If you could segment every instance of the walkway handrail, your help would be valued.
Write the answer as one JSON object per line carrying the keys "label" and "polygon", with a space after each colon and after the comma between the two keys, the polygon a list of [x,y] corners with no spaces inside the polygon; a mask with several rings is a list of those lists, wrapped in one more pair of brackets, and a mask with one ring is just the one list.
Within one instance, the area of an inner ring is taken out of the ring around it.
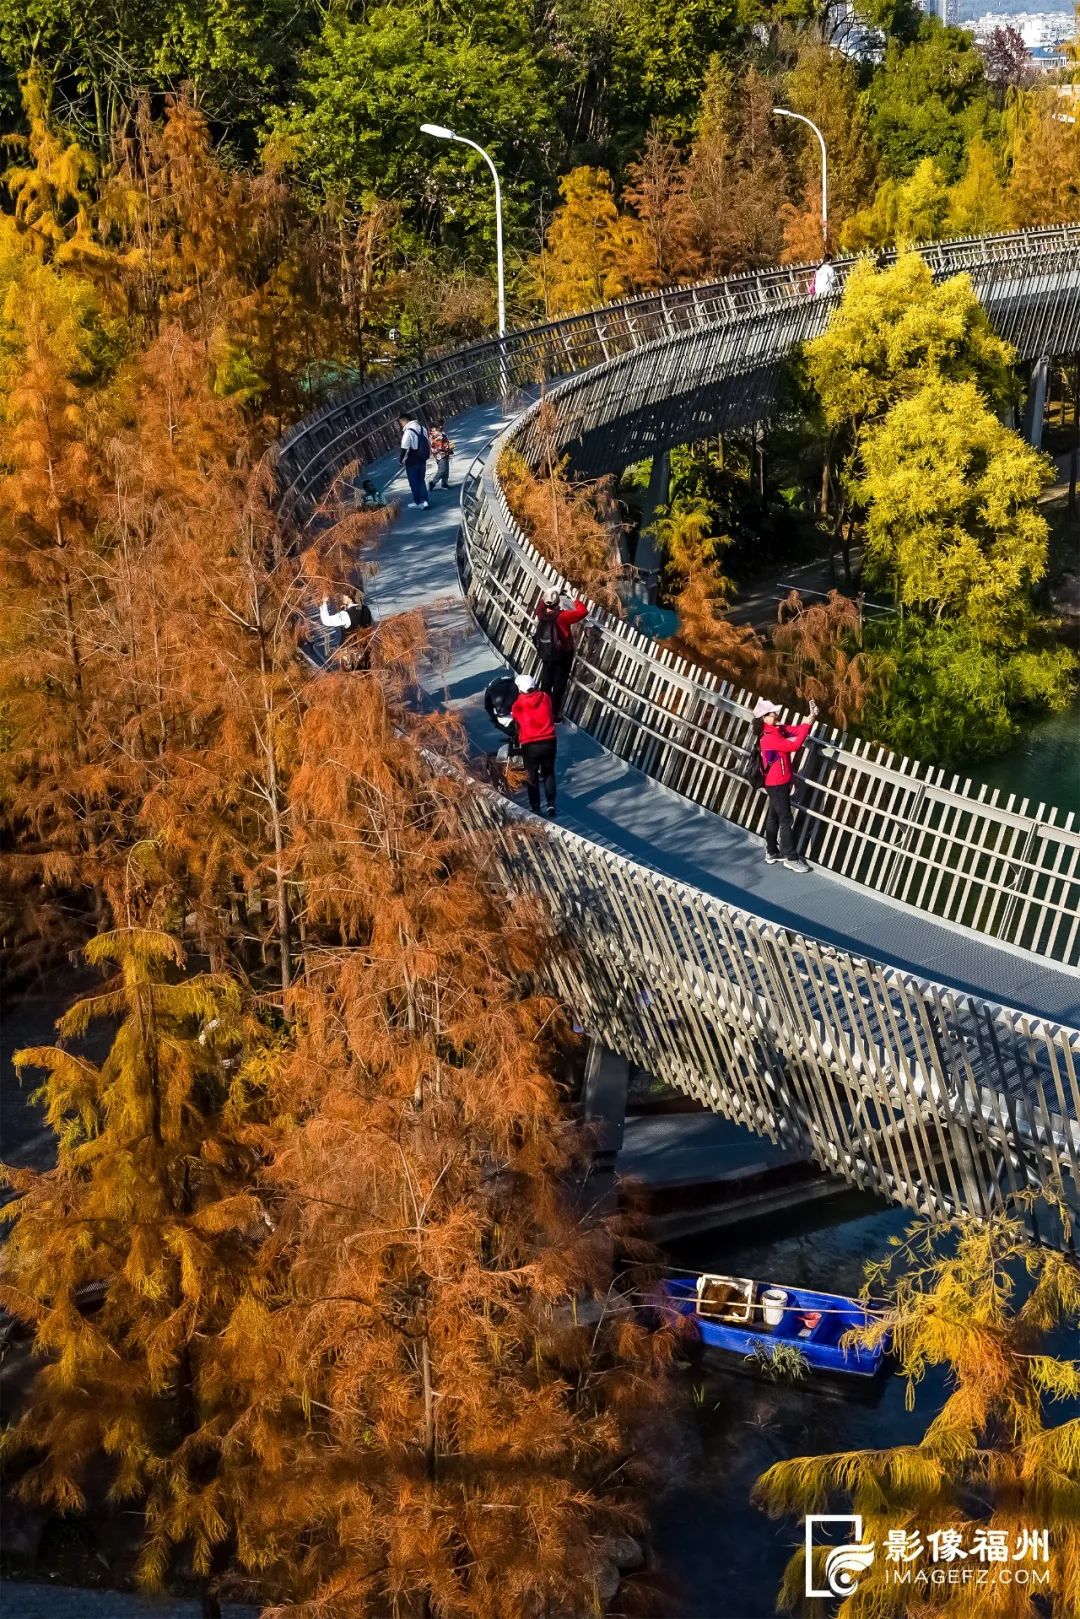
{"label": "walkway handrail", "polygon": [[[280,448],[280,466],[287,499],[308,510],[349,462],[372,460],[397,444],[397,413],[404,404],[449,413],[498,396],[502,356],[517,386],[571,373],[547,395],[566,416],[566,439],[600,421],[609,427],[664,380],[652,359],[665,351],[680,357],[695,343],[716,374],[771,364],[824,319],[828,304],[805,296],[807,271],[789,269],[648,295],[512,334],[505,340],[479,343],[340,398],[293,431]],[[1071,815],[991,790],[834,732],[822,733],[805,775],[811,792],[805,807],[814,862],[909,905],[1063,961],[1075,961],[1080,930],[1080,840]],[[601,627],[582,646],[570,710],[602,744],[692,800],[760,832],[765,808],[737,771],[748,742],[752,694],[715,680],[629,628],[601,616]],[[996,238],[939,244],[925,251],[936,274],[965,269],[992,277],[1001,269],[1010,289],[1023,282],[1011,335],[1027,353],[1039,353],[1047,332],[1080,331],[1080,225],[1069,225]],[[474,478],[465,510],[467,580],[473,607],[496,645],[519,667],[535,657],[531,639],[532,604],[540,584],[565,585],[519,532],[494,482]],[[526,411],[508,435],[527,449],[532,413]],[[640,362],[636,397],[627,398],[626,377]],[[853,260],[839,266],[841,283]]]}
{"label": "walkway handrail", "polygon": [[488,791],[466,801],[486,841],[495,835],[495,866],[512,895],[532,890],[558,922],[561,947],[547,959],[550,984],[593,1035],[709,1108],[861,1187],[929,1215],[990,1214],[1006,1194],[1052,1182],[1074,1207],[1080,1200],[1080,1032],[963,994],[865,957],[854,956],[706,894],[556,825],[545,824],[537,836],[517,836],[518,807]]}
{"label": "walkway handrail", "polygon": [[[721,319],[766,311],[807,295],[814,267],[803,265],[733,275],[716,281],[677,286],[643,294],[555,320],[512,330],[504,340],[489,338],[443,352],[370,383],[343,386],[284,436],[278,449],[284,503],[306,513],[324,497],[343,468],[351,462],[370,462],[395,447],[398,411],[404,406],[435,407],[447,414],[500,396],[501,361],[505,360],[512,386],[530,386],[545,378],[570,375],[661,337],[698,329]],[[1030,265],[1049,250],[1080,243],[1080,224],[1069,224],[983,238],[959,238],[919,248],[935,274],[945,275],[993,262]],[[838,289],[856,258],[837,263]]]}
{"label": "walkway handrail", "polygon": [[[1080,1206],[1080,1031],[961,992],[776,924],[553,824],[518,838],[516,807],[482,790],[467,798],[496,871],[512,893],[534,892],[558,924],[561,947],[546,958],[545,978],[592,1034],[713,1109],[861,1186],[926,1213],[991,1213],[1003,1193],[1054,1181]],[[706,676],[621,624],[605,624],[584,642],[574,697],[583,719],[608,744],[693,798],[695,770],[716,789],[723,814],[748,790],[733,765],[744,749],[747,695]],[[880,850],[878,887],[894,892],[890,871],[932,837],[967,840],[970,816],[996,809],[1001,847],[1028,882],[1041,883],[1035,849],[1062,829],[935,772],[915,776],[880,750],[836,738],[813,753],[814,833],[831,833],[840,817],[821,806],[844,798],[847,773],[856,771],[867,795],[862,821],[838,834]],[[497,395],[500,347],[487,343],[397,379],[375,399],[368,390],[339,401],[292,436],[281,465],[292,499],[308,510],[349,462],[393,447],[398,409],[405,403],[451,410]],[[491,635],[520,664],[532,657],[531,604],[539,584],[557,581],[500,503],[490,454],[467,478],[459,560],[474,608]],[[649,341],[718,328],[725,355],[772,315],[811,305],[796,292],[764,305],[796,272],[783,272],[750,294],[736,277],[730,302],[758,300],[757,310],[729,311],[723,284],[697,323],[674,313],[684,289],[585,318],[560,354],[584,365],[602,365],[601,335],[614,354],[633,355]],[[514,373],[520,383],[535,380],[522,357],[554,354],[553,327],[522,335]],[[1075,254],[1080,232],[1072,228],[1021,239],[1029,259],[1041,240],[1043,267],[1063,245]],[[994,263],[1020,263],[1016,238],[986,249]],[[949,245],[948,268],[980,250],[971,243]],[[1027,341],[1038,342],[1046,331],[1033,304]],[[924,806],[932,801],[941,824],[928,834]],[[1003,904],[1020,908],[1015,888]]]}
{"label": "walkway handrail", "polygon": [[[1080,941],[1080,836],[1073,813],[999,792],[824,727],[816,733],[805,769],[804,846],[815,863],[917,909],[1067,963],[1076,963]],[[766,807],[740,774],[752,733],[753,692],[734,689],[594,607],[598,627],[583,640],[568,698],[570,712],[604,747],[692,800],[759,833]],[[511,447],[534,463],[543,450],[536,403],[517,418],[492,448],[483,474],[472,474],[463,507],[470,600],[487,633],[513,663],[531,666],[532,607],[542,588],[571,588],[531,545],[511,514],[497,477],[500,452]],[[610,450],[613,411],[632,415],[645,388],[655,396],[676,377],[686,387],[696,377],[693,339],[662,340],[559,384],[547,391],[544,436],[563,446],[604,421]],[[745,365],[752,349],[758,365],[780,358],[791,346],[784,324],[743,319],[729,323]],[[1080,343],[1080,240],[1066,249],[1076,341]]]}

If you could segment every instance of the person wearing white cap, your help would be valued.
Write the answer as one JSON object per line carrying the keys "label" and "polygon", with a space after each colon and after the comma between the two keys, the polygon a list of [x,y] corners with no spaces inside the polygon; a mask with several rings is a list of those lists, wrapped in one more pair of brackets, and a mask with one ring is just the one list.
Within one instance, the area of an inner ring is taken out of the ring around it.
{"label": "person wearing white cap", "polygon": [[578,600],[568,607],[562,607],[559,589],[551,587],[544,590],[536,609],[537,621],[534,641],[542,663],[541,686],[551,696],[556,723],[561,723],[563,716],[563,704],[575,654],[574,628],[587,614],[586,604]]}
{"label": "person wearing white cap", "polygon": [[763,697],[755,704],[752,746],[760,752],[764,787],[769,801],[765,824],[766,864],[774,864],[782,860],[787,869],[806,874],[811,868],[795,851],[791,804],[793,780],[792,758],[804,746],[818,712],[817,705],[810,701],[810,721],[791,726],[779,724],[780,707],[770,699]]}
{"label": "person wearing white cap", "polygon": [[519,673],[515,681],[519,693],[510,711],[516,728],[518,742],[526,770],[529,805],[534,814],[540,814],[540,782],[543,781],[548,817],[555,816],[556,794],[555,762],[557,748],[554,711],[550,695],[537,687],[533,676]]}

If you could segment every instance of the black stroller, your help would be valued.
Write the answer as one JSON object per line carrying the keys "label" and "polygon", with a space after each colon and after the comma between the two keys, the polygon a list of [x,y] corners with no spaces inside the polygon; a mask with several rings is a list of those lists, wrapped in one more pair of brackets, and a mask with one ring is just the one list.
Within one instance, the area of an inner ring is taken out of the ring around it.
{"label": "black stroller", "polygon": [[487,687],[484,698],[485,710],[503,739],[499,747],[485,756],[491,785],[507,796],[514,796],[508,777],[508,772],[524,770],[523,761],[516,735],[516,726],[511,713],[513,704],[519,694],[513,672],[508,669],[500,673]]}

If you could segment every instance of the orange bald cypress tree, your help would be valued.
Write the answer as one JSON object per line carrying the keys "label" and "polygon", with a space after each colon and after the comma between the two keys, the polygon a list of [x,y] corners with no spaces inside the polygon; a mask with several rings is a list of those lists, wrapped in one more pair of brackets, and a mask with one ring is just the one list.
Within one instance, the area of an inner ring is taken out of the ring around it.
{"label": "orange bald cypress tree", "polygon": [[654,124],[650,129],[640,159],[628,166],[625,200],[633,208],[641,227],[634,240],[633,279],[639,287],[661,287],[692,278],[701,271],[702,257],[694,241],[696,215],[690,192],[690,171],[681,149]]}
{"label": "orange bald cypress tree", "polygon": [[618,524],[606,519],[613,504],[609,492],[597,485],[571,479],[568,458],[560,455],[556,407],[548,400],[542,401],[536,422],[540,444],[539,464],[535,472],[519,453],[506,451],[497,469],[511,510],[538,550],[577,588],[607,610],[623,616],[617,586],[621,573]]}
{"label": "orange bald cypress tree", "polygon": [[600,1326],[575,1327],[572,1299],[604,1296],[611,1279],[609,1238],[569,1198],[582,1145],[563,1115],[552,1067],[556,1006],[522,986],[535,968],[540,921],[531,905],[499,903],[484,868],[485,843],[469,836],[464,788],[456,777],[435,774],[400,729],[378,678],[336,674],[319,683],[301,723],[289,811],[309,928],[304,963],[287,1000],[294,1036],[274,1087],[275,1110],[299,1121],[276,1138],[268,1180],[276,1198],[275,1237],[265,1253],[288,1297],[274,1318],[279,1371],[251,1380],[233,1459],[244,1503],[239,1555],[287,1596],[280,1611],[299,1616],[453,1615],[511,1619],[592,1606],[605,1579],[601,1539],[638,1521],[631,1427],[654,1407],[661,1348],[626,1313],[611,1312]]}
{"label": "orange bald cypress tree", "polygon": [[832,589],[825,600],[807,605],[794,590],[780,603],[772,639],[772,669],[782,688],[817,703],[839,727],[845,728],[858,722],[872,697],[879,696],[887,684],[890,671],[887,661],[863,651],[863,622],[860,604]]}
{"label": "orange bald cypress tree", "polygon": [[112,678],[99,653],[99,588],[105,549],[99,521],[109,493],[99,454],[109,408],[108,338],[91,287],[39,264],[8,223],[0,222],[8,285],[5,307],[5,340],[0,358],[0,580],[4,587],[5,613],[0,638],[0,695],[13,739],[3,762],[5,815],[18,840],[15,877],[58,885],[75,879],[95,894],[99,919],[119,843],[126,768],[113,743],[119,710]]}

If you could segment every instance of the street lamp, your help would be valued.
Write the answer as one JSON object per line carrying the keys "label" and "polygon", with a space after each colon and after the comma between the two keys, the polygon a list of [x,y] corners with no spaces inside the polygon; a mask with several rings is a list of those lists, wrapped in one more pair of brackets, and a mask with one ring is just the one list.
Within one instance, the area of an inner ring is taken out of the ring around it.
{"label": "street lamp", "polygon": [[822,185],[822,224],[823,244],[826,251],[828,246],[828,230],[827,207],[828,192],[827,185],[827,156],[824,138],[821,131],[813,121],[803,115],[789,109],[773,107],[774,115],[790,117],[807,125],[814,131],[820,145],[821,151]]}
{"label": "street lamp", "polygon": [[420,125],[421,132],[436,139],[454,141],[465,145],[481,155],[490,169],[495,189],[498,297],[498,328],[500,340],[506,336],[502,211],[501,190],[499,176],[492,158],[480,145],[446,127],[429,123]]}

